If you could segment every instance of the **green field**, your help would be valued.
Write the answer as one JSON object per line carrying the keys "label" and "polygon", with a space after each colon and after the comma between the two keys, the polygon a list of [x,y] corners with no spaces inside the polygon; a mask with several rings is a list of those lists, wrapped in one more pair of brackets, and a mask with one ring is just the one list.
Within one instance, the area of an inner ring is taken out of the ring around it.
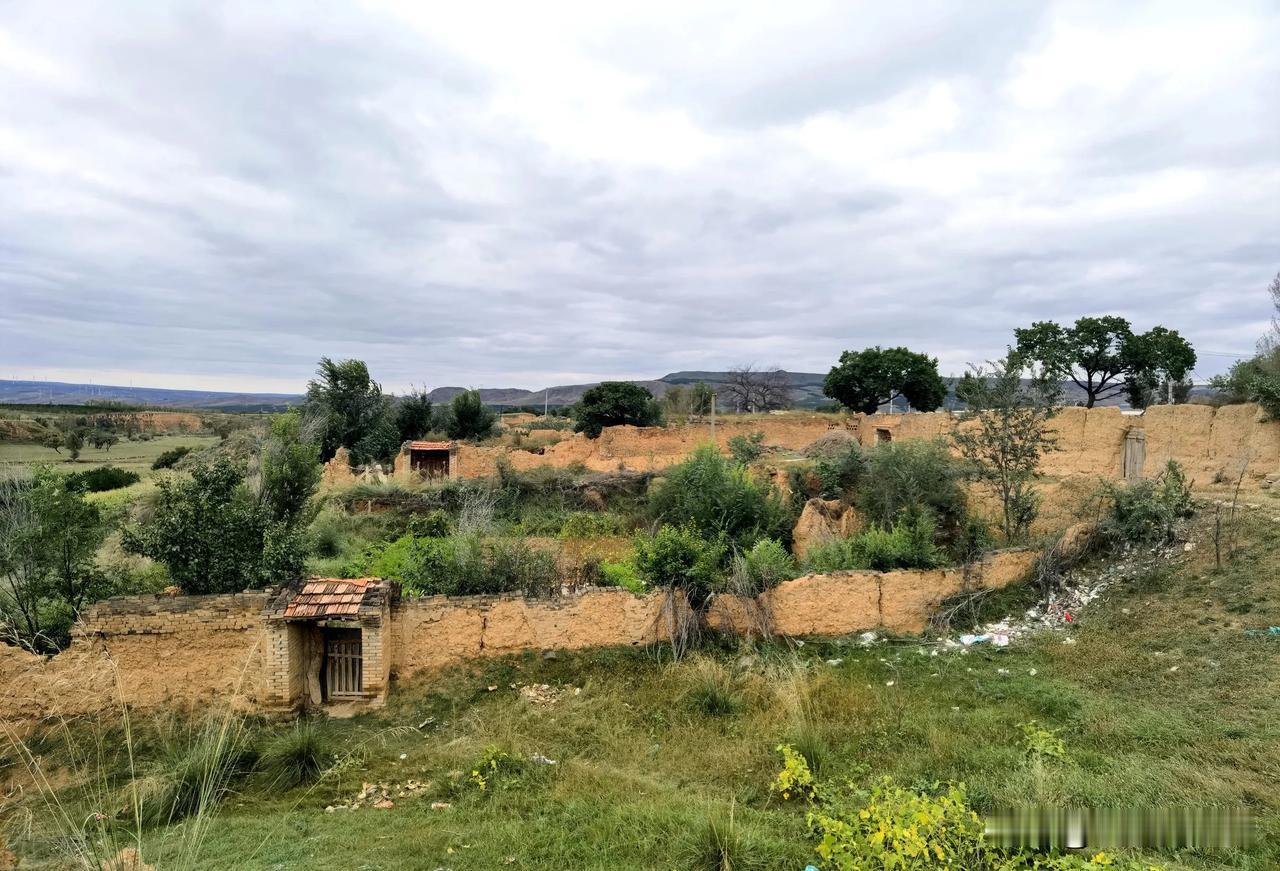
{"label": "green field", "polygon": [[[315,786],[281,790],[257,773],[244,774],[202,835],[196,862],[178,855],[195,830],[191,822],[145,830],[142,853],[158,867],[358,869],[662,869],[711,867],[698,857],[711,821],[733,819],[740,868],[799,869],[814,861],[804,806],[783,802],[769,788],[781,762],[775,746],[788,741],[820,761],[822,782],[868,785],[886,774],[910,786],[963,780],[975,809],[1034,803],[1111,807],[1246,804],[1260,817],[1262,841],[1247,852],[1148,854],[1143,859],[1164,869],[1280,868],[1280,638],[1246,631],[1280,624],[1280,527],[1266,511],[1247,514],[1236,559],[1222,570],[1214,569],[1210,526],[1203,518],[1190,532],[1193,550],[1095,601],[1067,634],[1049,632],[1009,647],[931,656],[929,642],[905,637],[864,648],[855,639],[811,640],[802,645],[722,646],[673,665],[654,650],[605,650],[545,659],[538,654],[474,664],[399,688],[383,711],[318,725],[327,759],[342,758]],[[157,772],[178,728],[172,717],[134,723],[140,771]],[[540,754],[556,764],[525,764],[478,790],[468,777],[490,746],[524,760]],[[1061,732],[1065,759],[1030,760],[1019,725],[1032,720]],[[325,811],[327,806],[349,802],[367,782],[391,785],[394,807]],[[294,726],[250,723],[252,745],[261,748]],[[51,855],[37,828],[10,846],[37,857]],[[521,696],[519,687],[545,683],[557,689],[555,701],[534,704]],[[128,769],[118,742],[108,741],[118,774]],[[69,787],[60,793],[76,812],[90,811]],[[56,737],[40,745],[48,760],[60,759]],[[427,785],[404,798],[393,793],[409,780]]]}
{"label": "green field", "polygon": [[70,462],[65,448],[59,453],[40,445],[27,443],[0,442],[0,463],[14,463],[28,465],[45,463],[65,472],[80,471],[106,465],[110,465],[137,472],[145,477],[151,473],[151,465],[161,453],[178,446],[189,446],[196,450],[219,443],[217,436],[189,435],[159,435],[147,441],[121,441],[107,450],[100,450],[86,444],[77,460]]}

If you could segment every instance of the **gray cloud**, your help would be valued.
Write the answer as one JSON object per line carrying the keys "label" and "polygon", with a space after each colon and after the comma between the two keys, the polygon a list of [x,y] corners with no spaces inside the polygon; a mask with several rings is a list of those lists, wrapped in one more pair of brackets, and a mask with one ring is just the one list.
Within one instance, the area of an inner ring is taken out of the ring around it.
{"label": "gray cloud", "polygon": [[[363,357],[386,384],[528,386],[763,361],[822,371],[844,348],[899,342],[933,352],[950,372],[1000,353],[1019,324],[1108,312],[1179,328],[1204,351],[1248,352],[1270,315],[1263,287],[1280,266],[1280,127],[1272,112],[1280,97],[1280,15],[1263,3],[1189,8],[1065,4],[745,5],[616,8],[600,3],[558,13],[510,6],[451,8],[380,2],[359,6],[165,3],[130,10],[92,4],[7,4],[0,14],[0,376],[83,378],[187,386],[298,390],[320,355]],[[1231,360],[1206,353],[1198,370],[1208,376]]]}

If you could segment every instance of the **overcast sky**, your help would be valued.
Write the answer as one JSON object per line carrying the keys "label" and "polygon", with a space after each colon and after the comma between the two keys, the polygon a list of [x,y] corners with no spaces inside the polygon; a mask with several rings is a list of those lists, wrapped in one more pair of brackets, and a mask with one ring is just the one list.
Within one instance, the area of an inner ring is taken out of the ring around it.
{"label": "overcast sky", "polygon": [[805,2],[481,3],[144,3],[0,0],[0,376],[235,390],[299,391],[321,355],[364,358],[385,386],[539,386],[753,362],[824,372],[843,349],[900,343],[938,356],[945,374],[1000,354],[1020,324],[1111,312],[1181,330],[1200,350],[1199,376],[1211,375],[1251,349],[1271,316],[1265,289],[1280,262],[1280,3]]}

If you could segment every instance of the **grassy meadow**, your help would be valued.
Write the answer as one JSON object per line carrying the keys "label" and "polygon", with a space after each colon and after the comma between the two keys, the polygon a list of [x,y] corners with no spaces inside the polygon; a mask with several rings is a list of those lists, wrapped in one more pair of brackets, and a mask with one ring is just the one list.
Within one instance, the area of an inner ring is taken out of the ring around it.
{"label": "grassy meadow", "polygon": [[[317,720],[305,725],[243,721],[245,753],[216,816],[142,828],[142,855],[157,868],[368,869],[710,869],[708,840],[731,840],[736,868],[801,869],[816,859],[803,805],[782,800],[769,786],[782,765],[775,746],[788,742],[810,759],[822,783],[867,785],[886,775],[907,786],[962,780],[974,809],[1037,803],[1107,807],[1245,804],[1260,818],[1260,842],[1246,852],[1145,854],[1143,860],[1163,869],[1280,868],[1280,638],[1250,632],[1280,623],[1280,523],[1265,509],[1243,514],[1237,554],[1222,570],[1214,567],[1211,520],[1203,512],[1187,533],[1193,547],[1170,564],[1111,590],[1081,614],[1068,632],[1047,632],[1002,648],[936,655],[930,639],[900,638],[863,648],[855,638],[708,648],[676,664],[660,650],[610,650],[480,661],[398,687],[385,709],[346,720]],[[173,748],[191,727],[167,716],[133,722],[134,764],[130,765],[120,733],[101,720],[42,735],[37,748],[71,820],[102,810],[111,795],[121,808],[130,769],[149,782],[173,776]],[[57,867],[65,842],[31,793],[8,812],[10,845],[25,857],[23,867]],[[64,741],[96,750],[116,792],[97,790],[95,805],[57,760],[69,758]],[[1057,731],[1066,749],[1062,759],[1032,759],[1019,725],[1031,721]],[[392,807],[325,810],[352,802],[366,784],[385,784]],[[311,785],[289,785],[299,758],[323,758],[321,777]],[[306,730],[306,754],[279,756],[299,728]],[[123,819],[116,837],[129,844],[135,830]]]}

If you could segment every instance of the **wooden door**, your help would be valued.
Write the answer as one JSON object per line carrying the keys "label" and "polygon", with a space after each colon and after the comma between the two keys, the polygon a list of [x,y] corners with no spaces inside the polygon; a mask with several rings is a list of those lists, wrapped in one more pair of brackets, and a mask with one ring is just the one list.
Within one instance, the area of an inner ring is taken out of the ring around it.
{"label": "wooden door", "polygon": [[362,643],[359,629],[326,629],[326,676],[327,698],[334,699],[356,697],[362,695]]}

